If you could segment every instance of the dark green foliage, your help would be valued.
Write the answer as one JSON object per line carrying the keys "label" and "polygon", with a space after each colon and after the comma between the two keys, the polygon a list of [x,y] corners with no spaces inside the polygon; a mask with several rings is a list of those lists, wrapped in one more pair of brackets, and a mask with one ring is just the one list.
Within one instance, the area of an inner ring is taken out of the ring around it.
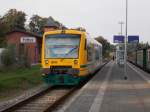
{"label": "dark green foliage", "polygon": [[150,46],[148,42],[146,43],[141,42],[139,43],[132,43],[128,44],[127,51],[128,49],[128,54],[129,54],[137,50],[142,49],[149,48]]}
{"label": "dark green foliage", "polygon": [[4,47],[6,45],[6,41],[5,37],[7,32],[17,29],[25,30],[25,25],[26,17],[25,19],[26,15],[25,13],[21,11],[17,11],[16,9],[11,9],[2,17],[0,17],[0,47]]}
{"label": "dark green foliage", "polygon": [[13,65],[15,62],[15,47],[13,45],[9,45],[2,53],[1,55],[2,63],[5,67]]}
{"label": "dark green foliage", "polygon": [[97,37],[96,36],[96,40],[102,44],[103,48],[103,52],[101,53],[103,53],[103,57],[109,57],[110,52],[113,52],[113,49],[116,48],[112,45],[105,39],[101,36]]}
{"label": "dark green foliage", "polygon": [[6,44],[5,35],[8,31],[8,29],[9,29],[7,24],[2,21],[2,18],[0,18],[0,47],[4,47]]}
{"label": "dark green foliage", "polygon": [[[30,19],[31,20],[29,24],[30,31],[33,32],[37,33],[38,32],[42,33],[43,32],[43,28],[46,23],[48,19],[49,18],[44,18],[37,15],[33,15]],[[54,20],[52,17],[50,18],[53,20]]]}
{"label": "dark green foliage", "polygon": [[29,28],[25,28],[26,16],[26,15],[23,11],[19,11],[15,9],[10,9],[4,16],[0,16],[0,47],[4,47],[6,44],[5,37],[7,32],[14,30],[26,30],[26,29],[31,32],[42,34],[43,32],[43,28],[45,24],[46,24],[48,19],[50,19],[55,22],[58,26],[62,25],[64,28],[65,26],[60,23],[52,18],[53,17],[41,17],[37,15],[33,15],[30,19],[31,20],[28,26],[29,26]]}
{"label": "dark green foliage", "polygon": [[37,33],[38,32],[42,32],[43,26],[46,24],[47,18],[43,18],[37,15],[33,15],[30,19],[31,20],[29,24],[30,31],[33,32]]}
{"label": "dark green foliage", "polygon": [[42,17],[38,15],[33,15],[30,19],[29,27],[30,31],[30,32],[39,33],[43,33],[43,29],[49,19],[55,23],[56,25],[60,27],[60,26],[65,27],[65,26],[61,24],[61,23],[57,21],[52,17],[51,16],[47,18],[48,17]]}
{"label": "dark green foliage", "polygon": [[141,42],[137,44],[137,48],[140,49],[142,49],[150,47],[149,43],[148,42],[146,43]]}
{"label": "dark green foliage", "polygon": [[26,49],[21,53],[19,54],[19,58],[17,62],[18,62],[18,66],[21,68],[30,68],[31,67],[30,62],[30,60],[28,54],[28,49]]}
{"label": "dark green foliage", "polygon": [[25,29],[26,14],[25,13],[21,11],[17,11],[16,9],[11,9],[3,16],[2,21],[8,25],[9,29],[9,31],[16,29],[26,30]]}
{"label": "dark green foliage", "polygon": [[24,68],[29,68],[31,67],[30,60],[28,54],[29,56],[28,51],[28,49],[23,50],[23,52],[18,55],[16,55],[16,54],[15,46],[13,45],[8,45],[10,46],[6,47],[4,51],[2,52],[1,56],[3,68],[2,67],[1,71],[5,71],[5,68],[8,67],[11,69]]}

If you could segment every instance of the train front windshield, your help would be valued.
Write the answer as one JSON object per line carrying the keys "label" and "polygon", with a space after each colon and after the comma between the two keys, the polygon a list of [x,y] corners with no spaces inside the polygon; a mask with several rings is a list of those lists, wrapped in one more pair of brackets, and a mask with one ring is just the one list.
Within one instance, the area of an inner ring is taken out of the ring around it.
{"label": "train front windshield", "polygon": [[79,53],[80,41],[80,35],[68,34],[56,34],[54,35],[47,35],[45,38],[45,58],[78,58]]}

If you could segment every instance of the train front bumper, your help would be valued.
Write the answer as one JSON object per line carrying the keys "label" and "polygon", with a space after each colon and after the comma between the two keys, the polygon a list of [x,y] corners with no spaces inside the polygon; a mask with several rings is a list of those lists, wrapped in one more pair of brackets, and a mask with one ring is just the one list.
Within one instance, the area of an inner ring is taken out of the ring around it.
{"label": "train front bumper", "polygon": [[68,69],[54,69],[46,68],[42,70],[43,77],[45,82],[50,85],[75,85],[79,84],[79,83],[83,78],[78,76],[80,72],[79,69],[70,68]]}
{"label": "train front bumper", "polygon": [[43,78],[45,82],[49,85],[78,85],[84,78],[85,77],[81,77],[73,76],[69,74],[58,74],[60,75],[56,74],[46,74],[48,75],[44,75]]}

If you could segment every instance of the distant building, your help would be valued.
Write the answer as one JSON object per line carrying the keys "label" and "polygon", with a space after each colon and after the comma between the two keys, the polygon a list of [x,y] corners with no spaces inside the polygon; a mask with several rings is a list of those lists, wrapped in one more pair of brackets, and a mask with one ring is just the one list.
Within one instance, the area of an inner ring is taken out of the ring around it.
{"label": "distant building", "polygon": [[56,30],[63,29],[67,29],[67,27],[66,27],[62,24],[53,20],[52,18],[51,19],[50,17],[44,26],[44,32],[46,32]]}
{"label": "distant building", "polygon": [[[6,40],[8,45],[10,45],[10,44],[15,46],[16,52],[15,52],[17,56],[24,55],[25,53],[28,57],[28,61],[31,63],[29,64],[36,64],[40,62],[41,58],[41,54],[42,40],[42,34],[33,33],[20,30],[15,30],[8,32],[6,35]],[[53,18],[49,18],[47,22],[44,27],[44,32],[56,30],[60,29],[60,27],[59,23],[58,23],[51,19]],[[63,28],[67,28],[65,27],[63,26]]]}
{"label": "distant building", "polygon": [[53,31],[54,30],[58,30],[60,26],[53,20],[52,20],[50,17],[44,27],[44,32]]}
{"label": "distant building", "polygon": [[21,55],[26,54],[28,58],[28,60],[30,63],[31,64],[35,64],[39,62],[40,61],[41,53],[42,37],[41,35],[34,34],[29,32],[18,30],[13,30],[15,31],[8,32],[6,36],[7,44],[10,45],[14,45],[16,50],[16,56],[20,56]]}

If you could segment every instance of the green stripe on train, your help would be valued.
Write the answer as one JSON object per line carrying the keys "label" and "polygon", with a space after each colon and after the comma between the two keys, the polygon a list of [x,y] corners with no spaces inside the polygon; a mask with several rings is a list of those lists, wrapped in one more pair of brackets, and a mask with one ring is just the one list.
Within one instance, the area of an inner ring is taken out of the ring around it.
{"label": "green stripe on train", "polygon": [[47,84],[52,85],[77,85],[84,80],[85,80],[86,77],[75,77],[71,75],[67,75],[61,74],[58,75],[54,74],[52,75],[48,75],[43,77],[44,80]]}
{"label": "green stripe on train", "polygon": [[91,63],[80,65],[81,68],[89,67],[87,66],[94,64],[96,62],[93,62]]}

